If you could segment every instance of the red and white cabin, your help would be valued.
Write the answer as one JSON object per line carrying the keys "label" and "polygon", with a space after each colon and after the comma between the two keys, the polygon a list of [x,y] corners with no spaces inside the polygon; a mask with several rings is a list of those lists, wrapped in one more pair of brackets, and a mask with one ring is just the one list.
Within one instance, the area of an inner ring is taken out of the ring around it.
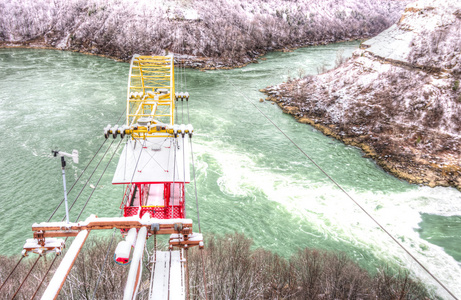
{"label": "red and white cabin", "polygon": [[122,204],[125,217],[137,215],[141,217],[148,212],[152,218],[165,219],[185,218],[185,184],[190,183],[190,178],[188,136],[183,137],[151,137],[144,140],[128,140],[122,153],[113,178],[112,184],[126,184],[127,186]]}

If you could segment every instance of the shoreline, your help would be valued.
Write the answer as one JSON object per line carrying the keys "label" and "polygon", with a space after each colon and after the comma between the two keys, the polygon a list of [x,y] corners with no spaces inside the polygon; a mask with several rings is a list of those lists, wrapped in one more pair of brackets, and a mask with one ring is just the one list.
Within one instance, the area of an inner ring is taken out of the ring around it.
{"label": "shoreline", "polygon": [[[299,116],[299,107],[295,106],[287,105],[266,89],[262,89],[259,91],[269,96],[265,99],[277,103],[284,113],[292,115],[297,122],[310,125],[321,132],[326,136],[330,136],[346,144],[360,148],[364,153],[363,157],[372,159],[379,166],[385,171],[400,179],[404,180],[411,184],[419,184],[426,185],[430,187],[440,186],[447,187],[451,186],[461,191],[461,184],[457,184],[454,180],[447,180],[443,175],[449,173],[461,173],[461,169],[450,169],[446,167],[440,167],[436,164],[430,164],[432,165],[403,162],[397,159],[392,160],[386,159],[386,154],[378,151],[371,145],[359,137],[342,136],[340,132],[336,131],[334,124],[326,125],[320,120],[309,117],[305,115]],[[227,70],[244,67],[252,63],[258,63],[258,60],[270,51],[264,51],[251,61],[242,64],[238,64],[217,66],[206,64],[214,58],[198,57],[187,56],[184,66],[188,68],[204,71],[209,70]],[[87,52],[71,49],[62,49],[46,45],[44,43],[24,42],[13,43],[9,42],[0,42],[0,49],[8,49],[12,48],[27,49],[43,49],[50,50],[67,51],[112,59],[119,62],[127,62],[118,57],[103,54]],[[360,41],[364,38],[344,40],[329,43],[325,42],[292,48],[276,49],[271,51],[278,52],[290,52],[302,48],[345,42]]]}
{"label": "shoreline", "polygon": [[392,160],[386,159],[387,155],[376,150],[374,146],[367,143],[358,137],[341,136],[340,132],[335,131],[335,127],[332,123],[330,126],[323,124],[321,119],[315,119],[311,117],[303,116],[298,115],[299,110],[298,106],[286,105],[275,95],[266,89],[262,89],[259,91],[267,95],[266,101],[271,101],[275,103],[281,108],[283,113],[291,115],[297,122],[309,125],[318,130],[326,136],[332,137],[342,142],[347,145],[353,146],[358,148],[364,153],[363,157],[372,159],[375,163],[385,171],[399,179],[404,180],[411,184],[416,184],[428,186],[432,188],[437,186],[446,187],[453,187],[461,192],[461,185],[456,183],[453,179],[450,185],[450,180],[446,178],[448,174],[461,173],[461,168],[450,169],[447,167],[440,167],[436,164],[418,164],[414,162],[405,162],[401,160]]}
{"label": "shoreline", "polygon": [[[270,52],[291,52],[298,49],[319,46],[323,46],[331,44],[359,41],[361,42],[370,38],[370,36],[364,37],[354,38],[331,41],[312,42],[307,45],[301,45],[269,50],[262,50],[248,61],[243,63],[237,62],[225,62],[216,58],[210,57],[190,56],[186,54],[187,58],[181,58],[182,55],[178,53],[173,53],[182,63],[184,68],[195,69],[202,71],[213,70],[230,70],[244,67],[254,63],[259,63],[259,60],[265,55]],[[128,62],[130,61],[116,56],[79,50],[80,49],[69,49],[54,47],[43,42],[37,42],[40,38],[29,41],[17,42],[0,41],[0,49],[38,49],[62,51],[66,51],[105,58],[111,59],[120,62]],[[179,61],[174,63],[179,64]]]}

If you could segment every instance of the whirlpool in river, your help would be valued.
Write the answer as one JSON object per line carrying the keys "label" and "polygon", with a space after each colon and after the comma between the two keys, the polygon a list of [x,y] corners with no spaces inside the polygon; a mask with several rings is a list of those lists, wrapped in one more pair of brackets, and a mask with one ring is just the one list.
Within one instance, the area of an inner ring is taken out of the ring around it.
{"label": "whirlpool in river", "polygon": [[[286,257],[305,247],[344,251],[361,265],[372,271],[383,262],[409,269],[414,275],[439,291],[441,297],[445,295],[431,278],[313,165],[249,103],[241,95],[248,97],[358,201],[431,271],[459,297],[461,297],[461,193],[453,188],[432,188],[408,184],[386,173],[371,160],[363,157],[360,150],[325,136],[310,126],[297,123],[291,116],[283,114],[278,106],[259,99],[266,97],[258,90],[304,74],[315,74],[322,66],[333,67],[338,50],[349,56],[358,46],[357,41],[324,46],[304,48],[288,53],[274,52],[266,55],[267,60],[238,69],[208,71],[186,70],[191,123],[195,126],[194,152],[202,227],[204,233],[241,232],[254,240],[255,246],[272,250]],[[0,128],[2,132],[0,166],[0,232],[2,239],[0,254],[11,255],[20,253],[24,241],[32,235],[30,225],[34,222],[46,221],[62,198],[62,186],[59,163],[51,154],[51,148],[65,151],[80,150],[80,164],[68,164],[68,186],[73,183],[104,140],[103,129],[108,123],[115,124],[124,111],[129,64],[98,57],[62,51],[27,49],[0,49]],[[117,163],[113,160],[98,186],[93,186],[103,170],[98,169],[89,183],[97,190],[83,213],[83,219],[93,212],[99,216],[118,216],[120,202],[124,192],[120,186],[111,186],[111,179]],[[196,212],[194,198],[186,199],[188,216],[195,221]],[[90,175],[86,173],[68,198],[73,199]],[[70,213],[71,220],[75,219],[85,201],[80,201]],[[56,221],[64,216],[64,209],[60,208]],[[91,191],[89,187],[81,195],[85,199]],[[188,194],[193,195],[193,185],[189,185]]]}

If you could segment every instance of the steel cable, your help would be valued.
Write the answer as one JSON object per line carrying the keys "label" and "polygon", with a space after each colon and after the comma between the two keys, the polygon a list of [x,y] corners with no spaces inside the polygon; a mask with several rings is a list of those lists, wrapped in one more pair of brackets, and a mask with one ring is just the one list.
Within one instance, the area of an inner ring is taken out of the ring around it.
{"label": "steel cable", "polygon": [[[191,158],[193,170],[194,184],[194,188],[196,204],[197,220],[199,231],[200,235],[201,233],[201,224],[200,219],[198,199],[197,184],[195,168],[194,155],[192,143],[192,134],[191,132],[189,136],[191,151]],[[205,269],[205,263],[203,253],[203,249],[204,248],[200,249],[202,264],[202,273],[205,295],[205,299],[208,300],[207,285]],[[190,118],[189,101],[188,103],[189,98],[186,98],[186,102],[187,120],[188,124],[190,124]],[[187,91],[187,77],[185,73],[185,66],[184,68],[185,90],[186,93]]]}
{"label": "steel cable", "polygon": [[192,142],[192,138],[190,138],[191,154],[192,165],[193,169],[194,183],[195,197],[196,203],[197,219],[199,231],[200,234],[201,232],[201,226],[199,212],[199,208],[197,190],[197,182],[196,178],[195,167],[193,151]]}
{"label": "steel cable", "polygon": [[0,288],[0,290],[3,288],[10,277],[14,272],[24,257],[25,256],[21,256],[21,257],[18,262],[17,262],[15,266],[9,274],[5,280],[2,284]]}
{"label": "steel cable", "polygon": [[[116,229],[114,229],[114,231],[112,235],[111,241],[107,249],[106,255],[103,264],[103,266],[98,275],[98,278],[93,292],[92,299],[94,299],[96,292],[100,282],[100,279],[105,270],[105,268],[107,261],[109,251],[113,241],[115,235]],[[138,158],[130,181],[130,185],[132,185],[133,180],[136,170],[138,164],[142,153],[142,149],[144,149],[142,147]],[[122,213],[122,211],[121,209],[119,217],[121,217]],[[129,195],[127,198],[127,202],[128,201]],[[146,141],[144,140],[144,146]]]}
{"label": "steel cable", "polygon": [[118,149],[120,145],[123,140],[120,140],[110,159],[102,173],[95,186],[95,187],[90,194],[85,204],[81,210],[76,220],[77,223],[79,219],[87,205],[100,181],[105,173],[112,160]]}
{"label": "steel cable", "polygon": [[295,142],[258,107],[252,102],[242,93],[240,91],[230,79],[227,74],[227,80],[246,101],[251,104],[283,135],[310,161],[335,185],[352,201],[377,225],[402,249],[427,273],[447,292],[455,299],[458,300],[458,298],[434,275],[414,256],[389,232],[364,208],[340,185],[325,171]]}
{"label": "steel cable", "polygon": [[[72,190],[77,183],[80,179],[96,156],[107,140],[106,138],[101,145],[91,159],[82,172],[73,184],[67,193],[69,195]],[[49,222],[62,204],[65,200],[65,198],[63,198],[61,202],[58,205],[47,221],[48,222]],[[126,107],[125,109],[122,113],[118,119],[116,123],[118,123],[122,117],[125,113],[126,111]]]}
{"label": "steel cable", "polygon": [[[82,193],[92,177],[94,175],[100,164],[106,156],[109,150],[114,142],[114,140],[113,140],[106,150],[105,152],[96,166],[90,176],[87,180],[77,196],[74,200],[72,204],[69,209],[69,213]],[[65,215],[61,221],[64,221],[65,217],[66,218]]]}
{"label": "steel cable", "polygon": [[14,299],[22,287],[25,282],[36,265],[41,257],[40,255],[36,260],[35,263],[34,263],[29,271],[26,276],[21,283],[19,287],[16,291],[12,298],[11,299],[11,300],[15,300]]}
{"label": "steel cable", "polygon": [[115,233],[117,229],[115,227],[114,229],[109,246],[108,246],[104,260],[102,268],[98,275],[98,277],[91,299],[95,299],[96,292],[100,282],[101,277],[105,270],[105,268],[109,253],[111,247],[114,239]]}
{"label": "steel cable", "polygon": [[[70,211],[79,197],[89,181],[92,177],[99,165],[102,160],[106,155],[108,150],[111,146],[113,144],[113,140],[111,144],[108,148],[96,167],[95,168],[87,181],[72,204],[69,210]],[[32,297],[31,300],[35,297],[42,284],[57,258],[57,256],[55,256],[47,271],[39,284]],[[101,149],[107,140],[106,138],[93,156],[90,161],[87,165],[84,170],[77,179],[74,183],[72,187],[78,182],[80,178],[94,159]],[[64,198],[51,216],[48,220],[48,222],[49,222],[57,210],[64,200]],[[120,121],[121,117],[122,117],[126,110],[121,114],[117,122]],[[72,188],[68,191],[70,192]],[[67,237],[65,241],[67,241]]]}
{"label": "steel cable", "polygon": [[[67,195],[69,195],[72,190],[77,183],[80,179],[96,156],[107,140],[105,139],[97,151],[86,166],[75,182],[73,184],[69,190],[67,191]],[[50,221],[55,214],[59,208],[64,202],[65,198],[63,198],[51,215],[47,221],[47,222],[51,222]]]}
{"label": "steel cable", "polygon": [[[77,223],[81,215],[86,207],[94,192],[96,188],[112,160],[114,156],[117,151],[120,144],[121,144],[122,140],[120,140],[120,141],[106,166],[97,183],[95,187],[95,189],[93,189],[84,206],[81,210],[78,217],[77,216]],[[57,257],[58,256],[56,256],[43,278],[31,299],[32,300],[35,296],[42,284],[47,275],[55,261]],[[109,245],[108,250],[109,251],[113,241],[114,234],[113,233],[111,241]],[[107,257],[107,253],[106,256],[103,267],[104,268]],[[99,284],[99,282],[100,278],[98,276],[98,280],[97,284]],[[110,148],[110,147],[113,143],[113,140],[111,144],[108,149]],[[103,157],[104,158],[107,152],[107,149],[106,152]],[[94,299],[94,295],[93,293],[93,297]],[[98,165],[99,167],[99,162]],[[114,232],[115,234],[115,229]],[[67,242],[67,237],[66,240]]]}
{"label": "steel cable", "polygon": [[[33,300],[35,297],[40,288],[48,274],[52,267],[58,256],[56,254],[48,269],[42,278],[42,279],[39,284],[30,300]],[[68,238],[67,237],[65,241],[67,241]]]}

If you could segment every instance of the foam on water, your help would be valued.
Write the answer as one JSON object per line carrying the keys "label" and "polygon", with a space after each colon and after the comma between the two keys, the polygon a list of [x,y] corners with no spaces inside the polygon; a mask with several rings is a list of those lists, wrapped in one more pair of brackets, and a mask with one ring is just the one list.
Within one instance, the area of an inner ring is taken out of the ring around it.
{"label": "foam on water", "polygon": [[[252,197],[255,192],[263,192],[268,200],[279,203],[293,214],[307,220],[314,232],[320,233],[324,239],[331,239],[338,242],[367,249],[375,256],[385,261],[392,261],[409,270],[416,276],[437,290],[439,295],[449,295],[393,241],[359,208],[335,186],[319,182],[307,175],[301,179],[291,175],[281,174],[277,168],[259,168],[249,153],[242,153],[234,148],[218,148],[212,143],[205,143],[196,148],[198,153],[207,152],[218,162],[221,170],[218,184],[222,192],[229,195]],[[410,186],[406,191],[389,193],[349,190],[350,195],[356,200],[427,268],[457,295],[461,294],[459,283],[461,276],[461,264],[439,247],[423,240],[415,230],[421,221],[421,213],[448,215],[461,215],[461,194],[453,188],[435,188]],[[303,232],[317,238],[321,236],[310,232]]]}
{"label": "foam on water", "polygon": [[[385,173],[356,149],[324,136],[309,126],[297,123],[289,116],[283,115],[278,107],[267,102],[259,103],[259,99],[265,97],[257,90],[284,80],[302,68],[310,75],[323,63],[333,65],[338,49],[343,48],[348,56],[359,44],[348,43],[302,49],[289,53],[274,53],[267,55],[268,60],[237,70],[206,72],[187,70],[190,99],[191,121],[195,129],[194,152],[202,226],[205,233],[242,232],[254,239],[255,244],[288,256],[306,246],[345,251],[363,266],[373,269],[383,261],[404,267],[437,291],[441,297],[448,298],[427,274],[417,265],[354,204],[261,116],[252,106],[242,99],[241,92],[253,101],[291,137],[430,270],[461,299],[461,266],[444,249],[421,238],[417,230],[422,220],[421,215],[461,216],[461,193],[451,188],[432,188],[410,185]],[[64,51],[0,50],[0,61],[3,71],[0,75],[0,128],[4,135],[0,142],[2,174],[0,180],[0,232],[5,242],[0,245],[0,254],[19,253],[25,239],[31,236],[30,225],[33,221],[45,221],[63,195],[59,164],[51,159],[50,149],[57,147],[63,150],[79,149],[80,165],[68,164],[68,186],[70,186],[103,141],[102,127],[117,120],[124,108],[128,65],[101,58],[66,52]],[[116,164],[116,160],[110,166],[84,213],[85,218],[90,212],[106,217],[118,215],[123,188],[109,185]],[[195,203],[190,195],[186,203],[189,217],[195,218]],[[87,186],[92,189],[101,173],[99,169]],[[78,202],[70,217],[75,218],[83,204]],[[240,88],[237,92],[229,82],[227,77]],[[187,187],[188,196],[193,193],[193,184]],[[86,191],[81,197],[85,200],[90,192]],[[58,219],[64,215],[61,208]],[[24,219],[31,221],[24,225]]]}

